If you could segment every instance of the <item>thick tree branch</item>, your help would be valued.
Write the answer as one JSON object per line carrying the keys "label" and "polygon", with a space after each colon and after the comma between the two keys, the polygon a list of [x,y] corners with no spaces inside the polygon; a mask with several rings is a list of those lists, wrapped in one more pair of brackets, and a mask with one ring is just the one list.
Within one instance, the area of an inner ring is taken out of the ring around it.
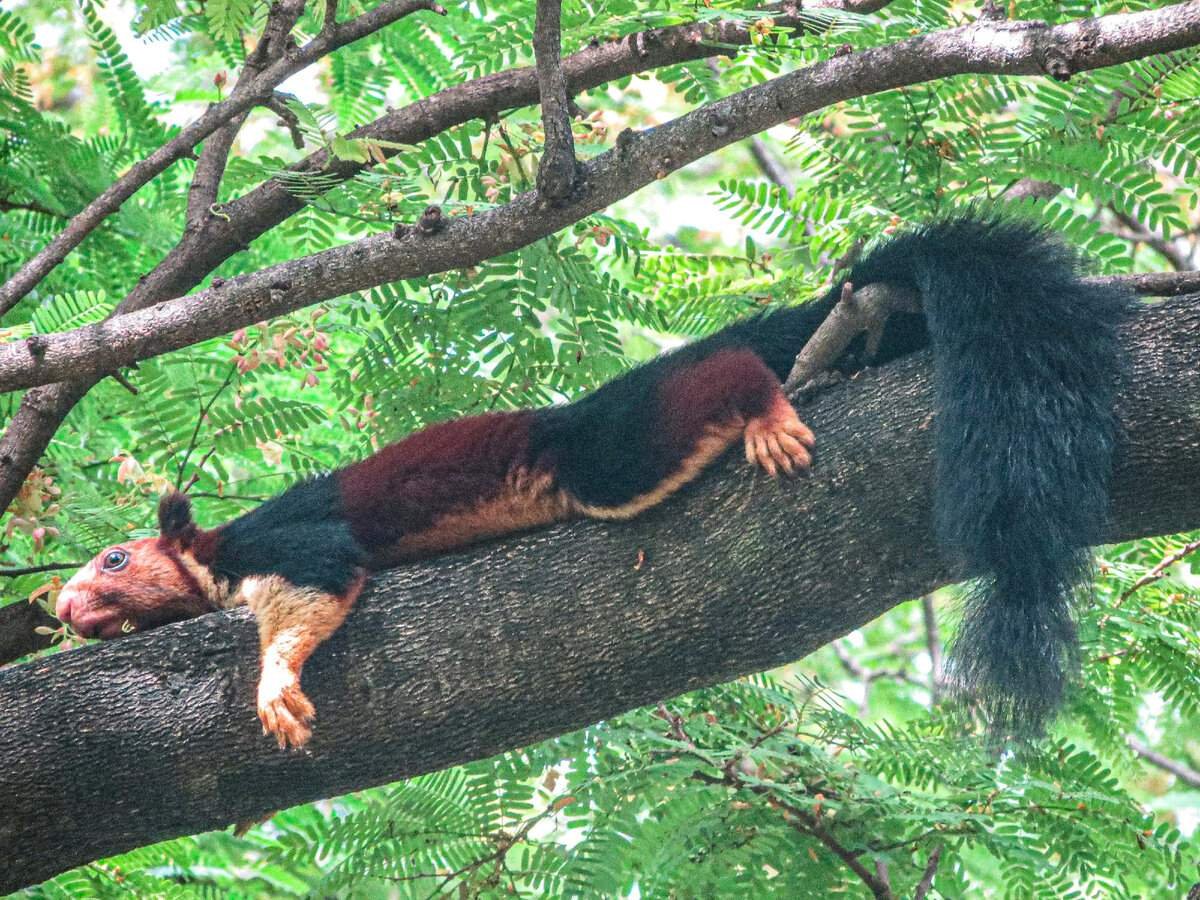
{"label": "thick tree branch", "polygon": [[[818,458],[811,478],[775,483],[730,455],[681,496],[629,523],[578,522],[377,575],[343,629],[318,651],[305,672],[305,688],[320,710],[310,754],[282,754],[262,735],[253,711],[258,646],[248,612],[222,613],[0,671],[0,791],[7,809],[0,821],[0,890],[11,889],[104,854],[261,815],[271,810],[431,770],[524,745],[678,693],[794,660],[878,616],[901,599],[917,597],[954,578],[934,549],[931,508],[933,429],[925,427],[933,397],[928,358],[920,354],[845,383],[801,411],[818,435]],[[1113,487],[1113,541],[1200,526],[1200,412],[1193,401],[1200,373],[1200,296],[1144,307],[1125,330],[1133,365],[1118,402],[1126,441],[1120,452]]]}
{"label": "thick tree branch", "polygon": [[0,348],[0,390],[13,390],[73,377],[92,376],[318,302],[383,283],[469,266],[520,247],[571,224],[708,153],[790,118],[841,100],[965,72],[1027,74],[1050,71],[1057,77],[1200,41],[1200,3],[1187,3],[1159,10],[1106,17],[1051,27],[1034,23],[979,23],[831,59],[721,99],[640,135],[627,131],[618,138],[616,147],[580,168],[579,184],[570,202],[547,210],[532,191],[504,206],[474,216],[452,219],[434,233],[418,229],[373,236],[348,245],[273,266],[200,293],[59,335],[34,337]]}
{"label": "thick tree branch", "polygon": [[[282,81],[326,55],[414,12],[427,9],[444,15],[444,10],[430,0],[388,0],[350,21],[323,31],[303,47],[290,52],[283,52],[249,81],[239,83],[228,99],[212,105],[199,117],[173,138],[135,165],[70,220],[66,228],[15,273],[0,289],[0,315],[8,311],[54,269],[89,234],[138,190],[176,161],[191,152],[195,145],[224,125],[267,99]],[[277,7],[294,8],[297,3],[281,0]]]}
{"label": "thick tree branch", "polygon": [[1141,295],[1162,297],[1181,296],[1200,291],[1200,272],[1182,272],[1146,273],[1133,275],[1111,276],[1095,276],[1087,280],[1101,284],[1120,284]]}
{"label": "thick tree branch", "polygon": [[537,172],[537,190],[547,202],[557,204],[569,197],[574,186],[578,165],[575,155],[566,82],[561,63],[561,0],[537,0],[533,45],[541,105],[544,140],[543,154]]}

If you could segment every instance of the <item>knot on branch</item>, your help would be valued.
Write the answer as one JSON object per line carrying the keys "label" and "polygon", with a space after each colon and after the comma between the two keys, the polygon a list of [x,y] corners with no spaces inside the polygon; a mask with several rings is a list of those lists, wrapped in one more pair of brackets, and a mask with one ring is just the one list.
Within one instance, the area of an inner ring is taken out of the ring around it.
{"label": "knot on branch", "polygon": [[1063,82],[1069,81],[1075,72],[1070,59],[1066,53],[1057,47],[1052,46],[1045,49],[1040,62],[1041,67],[1046,74],[1058,81]]}
{"label": "knot on branch", "polygon": [[710,116],[710,132],[715,137],[722,137],[728,133],[731,127],[727,119],[719,113],[714,112]]}
{"label": "knot on branch", "polygon": [[445,219],[439,205],[430,205],[424,211],[418,221],[416,227],[418,232],[425,235],[431,235],[440,231],[445,225]]}

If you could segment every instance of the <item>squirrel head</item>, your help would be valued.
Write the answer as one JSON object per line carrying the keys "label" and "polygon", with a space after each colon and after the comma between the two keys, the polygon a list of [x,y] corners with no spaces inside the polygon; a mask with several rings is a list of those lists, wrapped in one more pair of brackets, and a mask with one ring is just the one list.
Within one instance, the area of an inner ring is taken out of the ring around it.
{"label": "squirrel head", "polygon": [[157,511],[161,535],[108,546],[83,567],[60,590],[55,614],[82,636],[106,639],[201,615],[219,608],[219,586],[209,567],[215,546],[215,532],[199,530],[192,517],[189,499],[180,492],[171,492],[162,497]]}

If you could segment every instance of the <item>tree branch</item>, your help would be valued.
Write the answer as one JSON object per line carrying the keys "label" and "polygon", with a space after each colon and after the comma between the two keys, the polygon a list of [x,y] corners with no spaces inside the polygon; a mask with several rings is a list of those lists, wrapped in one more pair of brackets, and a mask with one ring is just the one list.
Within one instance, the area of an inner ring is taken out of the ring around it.
{"label": "tree branch", "polygon": [[0,198],[0,212],[24,211],[37,213],[61,219],[66,217],[61,213],[44,206],[36,201],[18,201],[5,198]]}
{"label": "tree branch", "polygon": [[1095,276],[1087,280],[1099,284],[1120,284],[1135,292],[1144,296],[1171,297],[1200,292],[1200,272],[1184,272],[1147,273],[1132,275],[1110,276]]}
{"label": "tree branch", "polygon": [[[305,206],[305,200],[291,193],[283,180],[274,179],[226,205],[223,218],[210,219],[203,233],[181,242],[129,295],[125,311],[137,309],[184,294],[220,263]],[[505,110],[537,103],[540,97],[535,69],[521,68],[493,74],[446,89],[393,112],[344,135],[349,140],[378,140],[384,158],[398,152],[387,144],[417,144],[474,118],[488,119]],[[750,44],[750,31],[739,22],[719,21],[655,29],[587,48],[565,58],[562,65],[570,95],[640,72],[727,52],[729,47]],[[326,150],[319,150],[289,168],[289,176],[311,176],[316,184],[340,183],[374,165],[374,158],[363,162],[331,158]],[[802,27],[800,20],[784,17],[776,23],[782,27]]]}
{"label": "tree branch", "polygon": [[[444,15],[444,10],[431,0],[389,0],[348,22],[322,32],[302,48],[281,54],[249,81],[239,83],[228,99],[212,105],[197,119],[147,157],[132,166],[127,172],[71,219],[66,228],[15,273],[0,289],[0,316],[8,311],[54,269],[92,231],[142,187],[176,161],[191,152],[195,145],[230,121],[267,99],[282,81],[326,55],[414,12],[427,9]],[[284,1],[275,5],[290,9],[298,4]]]}
{"label": "tree branch", "polygon": [[914,892],[913,900],[924,900],[931,889],[940,861],[943,845],[937,844],[931,852],[921,879]]}
{"label": "tree branch", "polygon": [[185,229],[193,231],[198,230],[212,213],[212,207],[216,200],[232,146],[249,113],[245,112],[236,116],[206,139],[189,188],[185,218]]}
{"label": "tree branch", "polygon": [[452,219],[433,234],[419,228],[373,236],[350,244],[273,266],[200,293],[58,335],[36,336],[0,348],[0,390],[12,390],[83,375],[90,377],[321,301],[385,283],[468,266],[529,244],[606,207],[640,187],[730,143],[834,101],[965,72],[1035,74],[1049,66],[1059,76],[1200,40],[1200,4],[1187,3],[1159,10],[1118,15],[1052,27],[1030,23],[978,23],[832,59],[755,86],[705,106],[641,135],[626,131],[618,138],[616,147],[580,168],[580,186],[571,201],[545,211],[535,192],[523,194],[504,206],[476,215]]}
{"label": "tree branch", "polygon": [[[820,454],[811,478],[777,483],[751,471],[732,454],[679,497],[628,523],[578,522],[378,574],[346,624],[305,667],[305,689],[320,711],[310,753],[282,754],[263,737],[253,710],[259,645],[248,611],[222,613],[0,670],[0,792],[7,806],[0,823],[0,890],[10,890],[98,856],[255,817],[274,809],[452,765],[545,738],[675,694],[789,662],[871,620],[902,599],[920,596],[955,577],[934,551],[931,504],[933,430],[919,427],[932,407],[931,367],[922,353],[848,381],[802,410],[820,438]],[[1117,404],[1127,442],[1120,449],[1113,485],[1112,541],[1200,526],[1200,411],[1191,400],[1200,377],[1200,297],[1173,299],[1138,311],[1124,331],[1132,367]]]}
{"label": "tree branch", "polygon": [[566,82],[561,63],[561,0],[537,0],[533,45],[541,105],[544,140],[543,154],[537,172],[537,190],[550,204],[560,203],[569,197],[574,186],[578,165],[575,154]]}
{"label": "tree branch", "polygon": [[1200,789],[1200,772],[1167,757],[1140,742],[1130,735],[1127,739],[1127,744],[1135,754],[1153,765],[1170,773],[1183,783],[1191,787]]}
{"label": "tree branch", "polygon": [[[289,192],[282,181],[274,179],[224,206],[221,216],[209,216],[200,231],[188,231],[155,269],[142,279],[114,310],[113,316],[135,311],[184,294],[202,281],[215,268],[255,239],[304,207],[306,201]],[[573,94],[637,72],[730,51],[729,47],[750,44],[750,31],[740,22],[719,20],[650,30],[583,50],[564,59],[563,68]],[[371,139],[400,144],[416,144],[473,118],[488,118],[503,110],[538,102],[538,91],[535,70],[526,68],[497,73],[445,90],[394,112],[347,135],[349,139]],[[22,401],[21,407],[0,440],[0,508],[6,508],[68,414],[95,382],[78,380],[34,389]],[[323,149],[292,166],[291,173],[319,175],[322,183],[348,180],[371,164],[332,159]],[[794,10],[776,20],[779,27],[803,27]],[[326,28],[335,17],[337,3],[326,2]],[[380,145],[385,157],[395,151]]]}
{"label": "tree branch", "polygon": [[1175,271],[1188,271],[1196,268],[1190,264],[1189,256],[1171,243],[1152,231],[1127,213],[1119,209],[1113,204],[1109,204],[1110,211],[1127,231],[1113,229],[1111,233],[1132,243],[1143,243],[1155,250]]}

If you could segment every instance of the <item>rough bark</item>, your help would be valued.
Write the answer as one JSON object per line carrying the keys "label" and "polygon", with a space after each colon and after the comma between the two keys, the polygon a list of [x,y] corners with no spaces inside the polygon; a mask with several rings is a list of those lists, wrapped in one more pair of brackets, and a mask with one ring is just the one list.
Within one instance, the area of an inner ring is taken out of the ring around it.
{"label": "rough bark", "polygon": [[561,61],[561,0],[538,0],[533,41],[543,122],[544,146],[537,173],[537,190],[548,202],[556,203],[568,198],[573,187],[578,166],[575,154],[568,94]]}
{"label": "rough bark", "polygon": [[[930,361],[922,354],[832,389],[801,411],[818,435],[818,459],[810,478],[776,484],[731,456],[674,500],[630,523],[575,523],[379,574],[343,629],[313,657],[303,683],[320,711],[310,753],[282,753],[261,735],[254,711],[257,641],[248,612],[222,613],[0,671],[0,793],[7,807],[0,821],[0,891],[39,880],[99,856],[257,816],[270,810],[452,765],[539,740],[687,690],[794,660],[953,577],[933,547],[931,531]],[[1200,295],[1147,306],[1126,329],[1134,364],[1118,401],[1126,435],[1114,480],[1113,540],[1200,526]]]}

